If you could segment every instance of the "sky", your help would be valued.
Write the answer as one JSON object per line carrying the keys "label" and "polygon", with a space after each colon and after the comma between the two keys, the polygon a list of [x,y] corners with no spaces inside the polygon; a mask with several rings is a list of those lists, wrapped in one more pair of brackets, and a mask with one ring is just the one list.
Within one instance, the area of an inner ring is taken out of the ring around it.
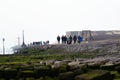
{"label": "sky", "polygon": [[27,44],[34,41],[44,41],[49,40],[51,44],[52,43],[56,41],[56,36],[59,35],[65,35],[65,32],[68,31],[72,31],[91,30],[120,30],[120,0],[0,0],[0,49],[2,49],[2,39],[5,38],[5,47],[8,48],[18,44],[18,37],[20,37],[20,41],[22,44],[22,32],[24,29],[25,39],[25,43]]}

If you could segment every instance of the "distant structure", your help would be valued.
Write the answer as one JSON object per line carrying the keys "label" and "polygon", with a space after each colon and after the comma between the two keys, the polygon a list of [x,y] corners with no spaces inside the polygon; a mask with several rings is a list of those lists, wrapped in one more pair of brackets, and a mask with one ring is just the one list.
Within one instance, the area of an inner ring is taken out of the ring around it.
{"label": "distant structure", "polygon": [[73,38],[74,35],[83,37],[83,41],[87,41],[100,40],[108,39],[120,37],[120,30],[116,30],[102,31],[103,30],[99,31],[95,31],[87,30],[83,30],[81,31],[68,31],[66,32],[66,36],[70,36],[70,34]]}
{"label": "distant structure", "polygon": [[83,30],[82,33],[82,35],[81,35],[85,41],[88,41],[92,40],[91,30]]}
{"label": "distant structure", "polygon": [[84,30],[82,31],[68,31],[66,32],[66,36],[70,36],[70,34],[73,38],[74,35],[83,37],[84,42],[85,41],[89,41],[92,40],[92,31],[90,30]]}
{"label": "distant structure", "polygon": [[20,45],[19,38],[18,36],[18,45],[13,46],[12,48],[14,53],[15,53],[26,47],[27,47],[24,40],[24,29],[22,33],[23,40],[22,45]]}
{"label": "distant structure", "polygon": [[26,47],[26,45],[24,39],[24,29],[23,32],[23,40],[22,47]]}

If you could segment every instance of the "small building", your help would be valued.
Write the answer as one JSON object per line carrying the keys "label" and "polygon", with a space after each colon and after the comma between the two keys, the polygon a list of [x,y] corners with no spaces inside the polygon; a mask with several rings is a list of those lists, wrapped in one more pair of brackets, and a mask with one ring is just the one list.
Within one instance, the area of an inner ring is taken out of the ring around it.
{"label": "small building", "polygon": [[92,39],[92,35],[91,30],[84,30],[82,31],[68,31],[66,32],[66,36],[70,36],[70,34],[73,38],[74,35],[83,37],[83,40],[86,41],[91,40]]}
{"label": "small building", "polygon": [[83,41],[87,41],[100,40],[108,39],[120,37],[120,30],[116,30],[102,31],[104,30],[98,31],[84,30],[80,31],[68,31],[66,32],[66,36],[70,36],[70,34],[73,38],[74,35],[83,37]]}

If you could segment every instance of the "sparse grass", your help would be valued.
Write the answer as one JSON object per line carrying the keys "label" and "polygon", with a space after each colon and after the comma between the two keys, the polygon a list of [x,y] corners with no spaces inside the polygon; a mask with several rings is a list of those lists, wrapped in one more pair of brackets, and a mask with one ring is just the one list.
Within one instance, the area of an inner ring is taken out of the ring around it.
{"label": "sparse grass", "polygon": [[12,63],[19,62],[17,63],[24,62],[30,62],[34,61],[47,60],[52,60],[50,59],[54,60],[52,59],[58,60],[62,60],[67,58],[68,59],[72,59],[81,57],[82,58],[92,58],[96,56],[94,53],[59,53],[62,51],[58,50],[59,51],[51,49],[44,50],[30,49],[26,49],[22,51],[20,51],[24,53],[9,55],[4,55],[0,56],[0,64],[7,63]]}
{"label": "sparse grass", "polygon": [[0,56],[0,61],[1,65],[3,63],[8,63],[23,62],[30,62],[34,61],[47,60],[54,60],[52,59],[59,60],[67,59],[82,58],[92,58],[96,55],[92,54],[90,54],[84,53],[86,54],[82,53],[78,53],[68,54],[69,53],[64,54],[60,53],[62,54],[55,54],[43,53],[45,54],[41,53],[37,53],[35,54],[21,55],[14,55],[4,56]]}

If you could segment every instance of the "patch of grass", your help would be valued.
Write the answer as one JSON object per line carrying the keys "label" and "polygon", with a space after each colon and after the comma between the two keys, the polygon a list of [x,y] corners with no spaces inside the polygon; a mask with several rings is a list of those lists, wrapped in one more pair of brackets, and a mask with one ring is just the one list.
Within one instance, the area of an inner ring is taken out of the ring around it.
{"label": "patch of grass", "polygon": [[0,64],[5,63],[3,64],[8,63],[12,63],[19,62],[17,63],[22,62],[30,62],[34,61],[47,60],[54,60],[52,59],[59,60],[67,59],[82,58],[92,58],[96,56],[94,54],[82,53],[64,53],[66,54],[60,53],[62,54],[58,53],[60,54],[45,53],[39,52],[41,53],[37,53],[33,54],[34,53],[26,55],[22,54],[23,55],[19,54],[21,55],[12,55],[6,56],[8,55],[4,56],[0,56]]}
{"label": "patch of grass", "polygon": [[114,75],[114,80],[120,80],[120,73],[119,73],[116,71],[111,71],[111,74]]}

